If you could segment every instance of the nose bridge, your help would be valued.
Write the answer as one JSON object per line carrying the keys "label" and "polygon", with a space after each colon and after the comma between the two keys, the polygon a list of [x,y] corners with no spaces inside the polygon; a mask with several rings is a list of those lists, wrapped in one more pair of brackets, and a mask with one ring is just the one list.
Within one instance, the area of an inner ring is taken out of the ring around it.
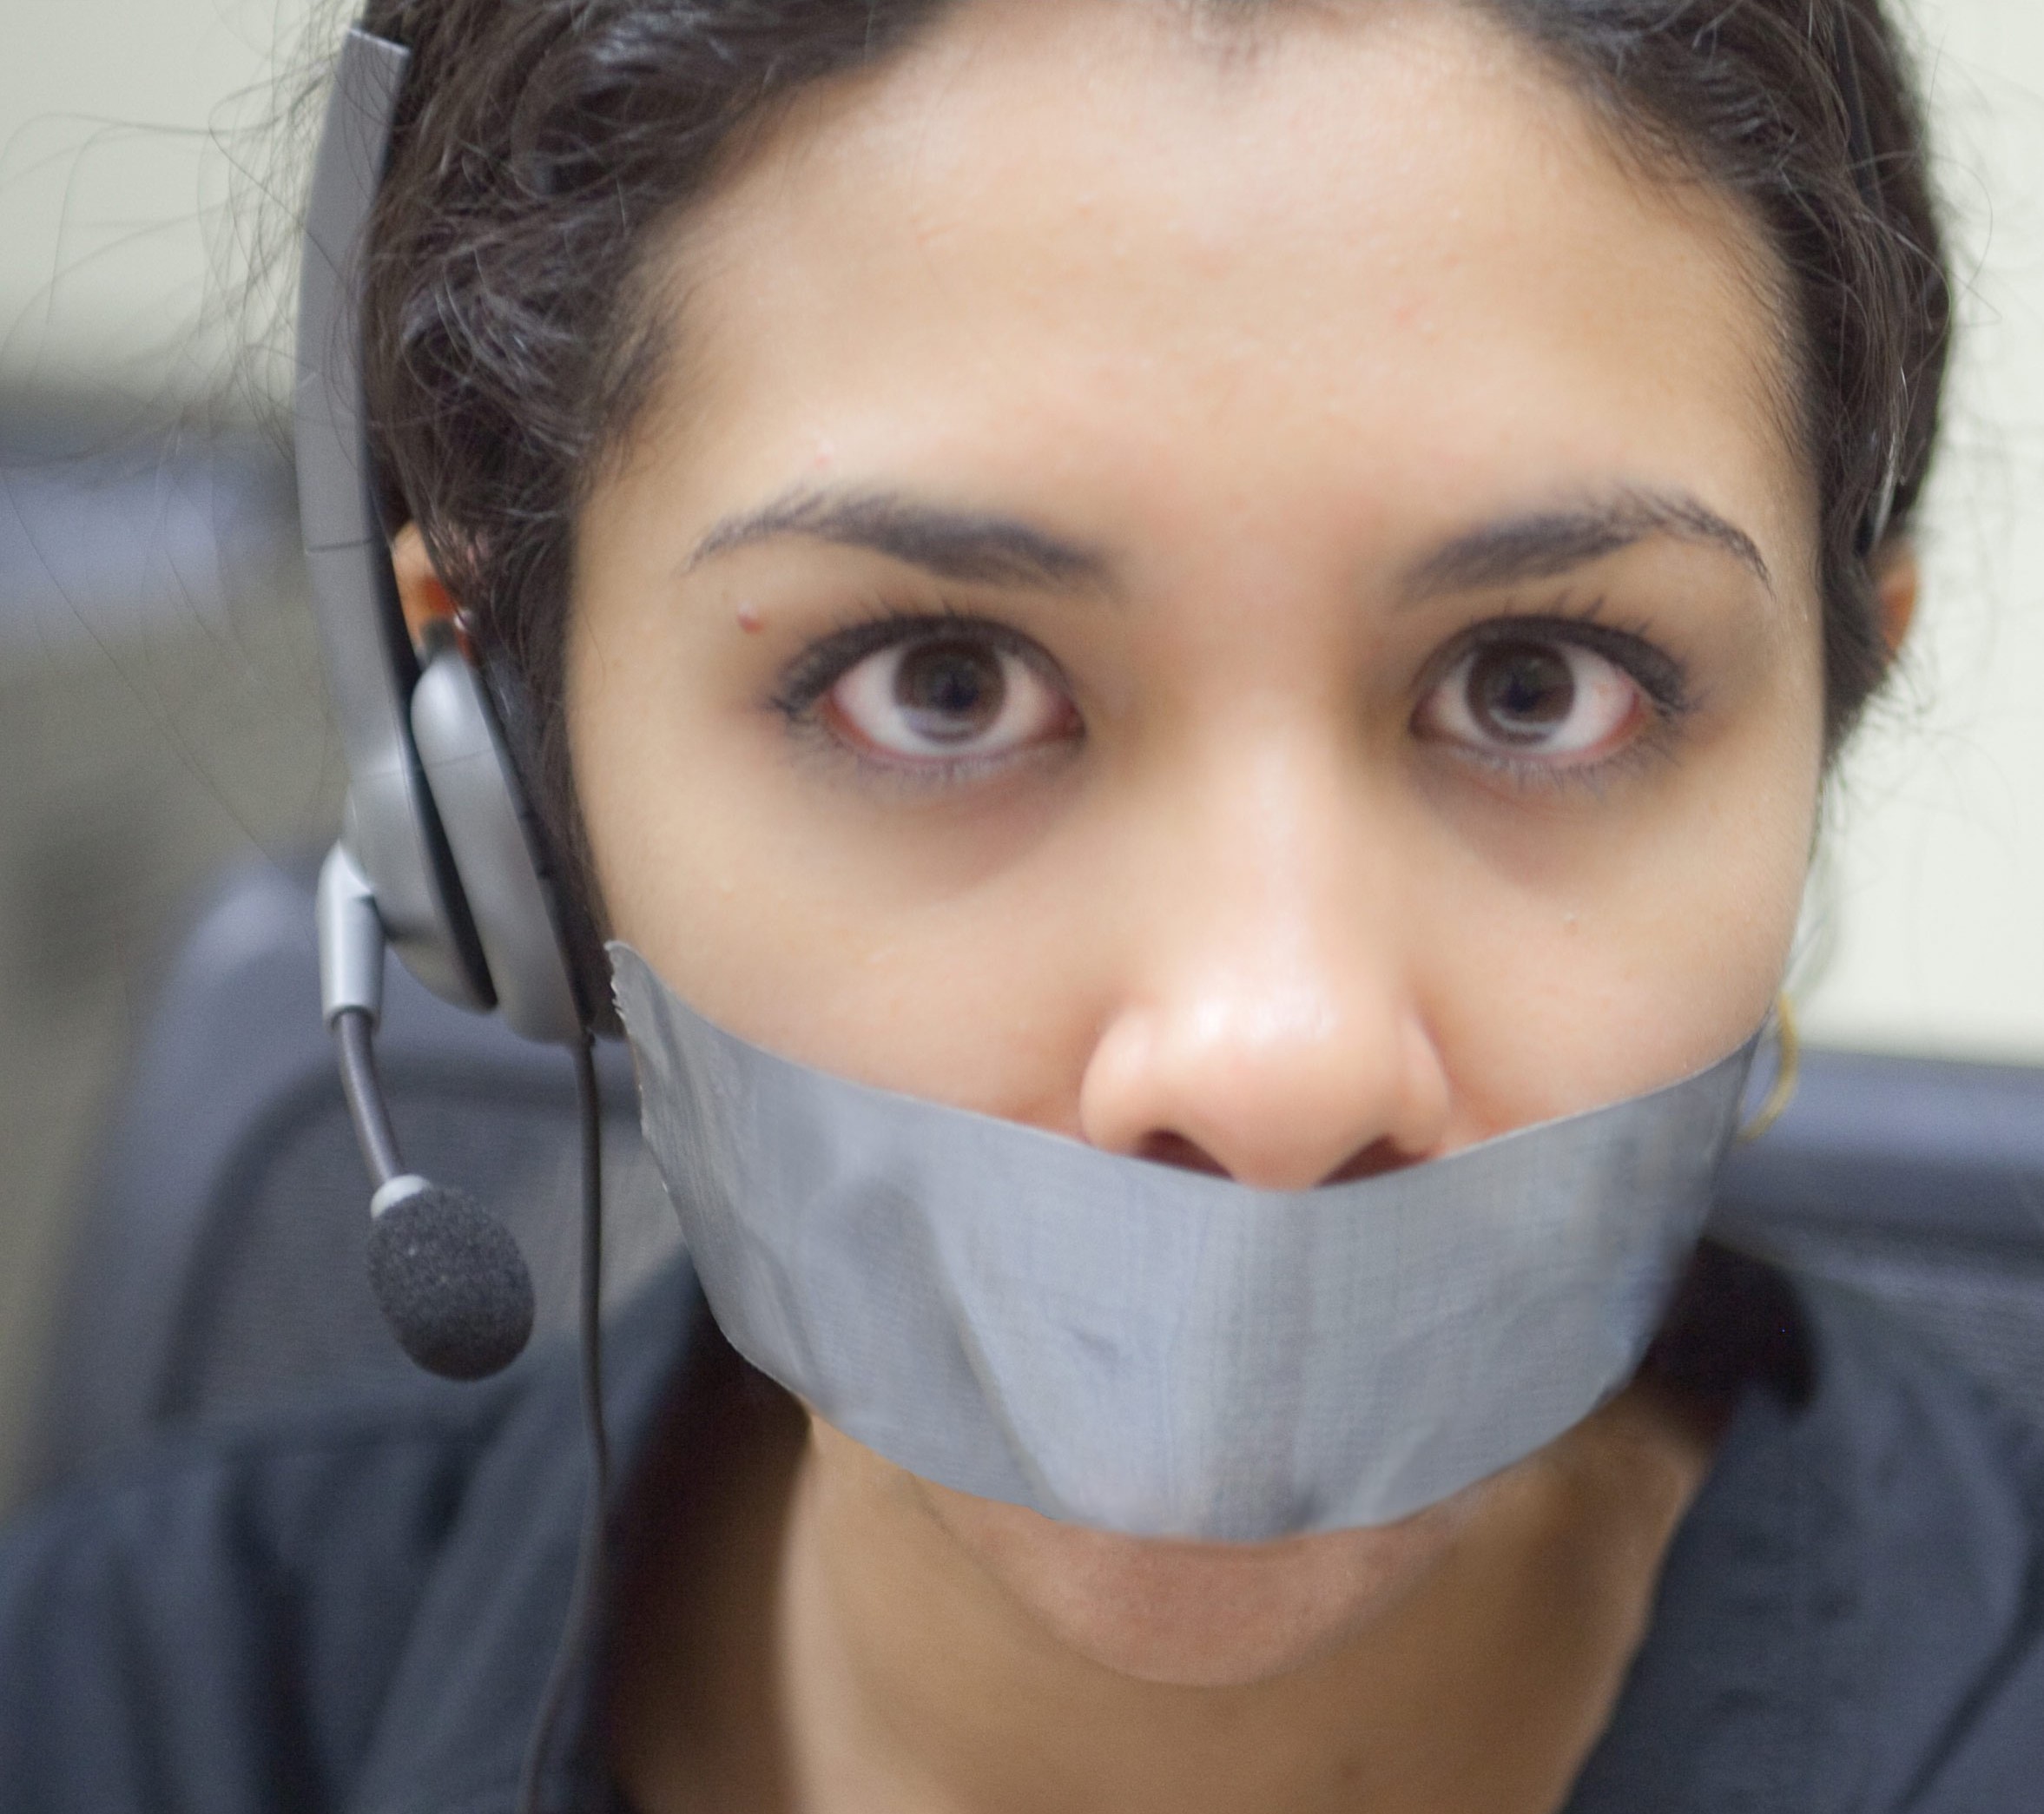
{"label": "nose bridge", "polygon": [[1368,925],[1374,907],[1387,905],[1348,848],[1368,810],[1357,785],[1307,737],[1280,733],[1257,738],[1255,746],[1205,767],[1176,821],[1185,875],[1178,908],[1161,914],[1157,935],[1160,954],[1177,950],[1178,988],[1233,972],[1275,1000],[1310,995],[1327,1013],[1342,990],[1342,973],[1369,960],[1390,958]]}
{"label": "nose bridge", "polygon": [[1279,730],[1227,747],[1219,759],[1195,766],[1166,812],[1133,915],[1124,985],[1091,1056],[1082,1090],[1081,1118],[1086,1138],[1115,1151],[1170,1152],[1188,1144],[1235,1177],[1269,1188],[1306,1188],[1365,1158],[1421,1157],[1440,1141],[1447,1097],[1411,974],[1411,918],[1392,815],[1374,809],[1355,759],[1306,735]]}

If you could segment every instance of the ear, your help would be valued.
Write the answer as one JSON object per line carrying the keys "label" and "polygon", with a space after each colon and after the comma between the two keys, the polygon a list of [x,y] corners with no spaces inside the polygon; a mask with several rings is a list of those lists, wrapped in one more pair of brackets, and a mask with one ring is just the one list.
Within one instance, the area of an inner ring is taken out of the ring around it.
{"label": "ear", "polygon": [[422,650],[436,626],[452,628],[458,610],[455,600],[438,575],[418,525],[408,522],[392,540],[391,557],[405,622],[414,647]]}
{"label": "ear", "polygon": [[1915,616],[1920,595],[1921,569],[1915,544],[1905,536],[1896,536],[1886,540],[1872,557],[1871,569],[1880,631],[1890,662],[1898,656]]}

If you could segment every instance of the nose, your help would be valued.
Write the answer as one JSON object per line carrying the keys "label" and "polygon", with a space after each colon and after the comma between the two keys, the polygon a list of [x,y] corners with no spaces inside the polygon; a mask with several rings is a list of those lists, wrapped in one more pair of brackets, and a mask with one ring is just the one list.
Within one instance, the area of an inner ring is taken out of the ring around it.
{"label": "nose", "polygon": [[1448,1080],[1412,984],[1413,905],[1402,896],[1396,846],[1356,821],[1355,807],[1277,764],[1251,785],[1210,790],[1196,809],[1176,816],[1177,834],[1151,854],[1148,884],[1131,889],[1127,973],[1086,1064],[1078,1103],[1082,1137],[1101,1148],[1212,1170],[1263,1189],[1300,1189],[1395,1167],[1435,1153],[1445,1137],[1451,1106]]}

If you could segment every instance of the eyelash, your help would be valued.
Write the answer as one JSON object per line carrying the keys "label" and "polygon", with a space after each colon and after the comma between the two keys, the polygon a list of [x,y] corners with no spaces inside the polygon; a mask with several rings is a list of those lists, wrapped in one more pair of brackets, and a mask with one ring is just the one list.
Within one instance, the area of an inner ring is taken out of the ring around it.
{"label": "eyelash", "polygon": [[[1462,750],[1463,758],[1495,771],[1527,791],[1584,787],[1598,790],[1631,766],[1666,755],[1668,732],[1697,709],[1686,668],[1652,640],[1645,629],[1604,621],[1606,601],[1600,597],[1578,606],[1565,597],[1533,612],[1507,612],[1485,620],[1454,637],[1426,664],[1416,689],[1421,701],[1467,656],[1498,643],[1542,637],[1579,647],[1612,663],[1639,686],[1652,716],[1652,729],[1608,757],[1587,763],[1557,766],[1494,752]],[[785,669],[766,703],[795,726],[814,729],[815,707],[841,677],[868,656],[926,637],[969,631],[999,650],[1030,663],[1061,688],[1065,677],[1038,643],[999,621],[952,606],[911,611],[875,601],[867,614],[856,617],[805,648]],[[953,763],[926,763],[917,780],[940,784],[973,771],[975,760],[968,755]]]}
{"label": "eyelash", "polygon": [[1037,643],[999,621],[946,605],[934,610],[909,610],[876,604],[869,615],[859,616],[808,646],[785,669],[768,704],[793,720],[810,711],[836,682],[860,661],[884,650],[936,637],[966,632],[984,638],[990,646],[1030,663],[1063,685],[1063,677]]}

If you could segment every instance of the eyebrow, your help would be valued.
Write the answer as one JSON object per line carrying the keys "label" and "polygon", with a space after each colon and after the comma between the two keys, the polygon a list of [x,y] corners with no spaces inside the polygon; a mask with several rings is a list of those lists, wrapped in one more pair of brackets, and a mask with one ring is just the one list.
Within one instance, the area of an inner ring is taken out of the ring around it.
{"label": "eyebrow", "polygon": [[1401,589],[1404,604],[1416,604],[1443,595],[1555,577],[1645,541],[1664,537],[1722,549],[1747,567],[1772,591],[1773,576],[1751,537],[1691,496],[1630,489],[1606,500],[1570,509],[1530,513],[1485,524],[1443,544],[1407,572]]}
{"label": "eyebrow", "polygon": [[806,489],[788,494],[756,511],[728,517],[715,525],[696,547],[688,564],[690,571],[717,555],[788,536],[867,550],[957,583],[1031,584],[1064,592],[1107,589],[1111,580],[1111,564],[1098,550],[1060,538],[1023,520],[916,500],[892,491],[836,492]]}
{"label": "eyebrow", "polygon": [[[1101,552],[1017,518],[936,505],[890,491],[834,491],[802,488],[757,509],[722,518],[699,543],[687,563],[689,571],[723,553],[791,536],[872,551],[957,583],[1030,584],[1061,591],[1098,590],[1111,587],[1111,564]],[[1527,513],[1483,524],[1444,544],[1408,571],[1401,586],[1401,602],[1409,607],[1437,597],[1557,577],[1662,536],[1722,549],[1773,589],[1773,577],[1755,541],[1741,529],[1690,495],[1629,489],[1605,500],[1569,509]]]}

